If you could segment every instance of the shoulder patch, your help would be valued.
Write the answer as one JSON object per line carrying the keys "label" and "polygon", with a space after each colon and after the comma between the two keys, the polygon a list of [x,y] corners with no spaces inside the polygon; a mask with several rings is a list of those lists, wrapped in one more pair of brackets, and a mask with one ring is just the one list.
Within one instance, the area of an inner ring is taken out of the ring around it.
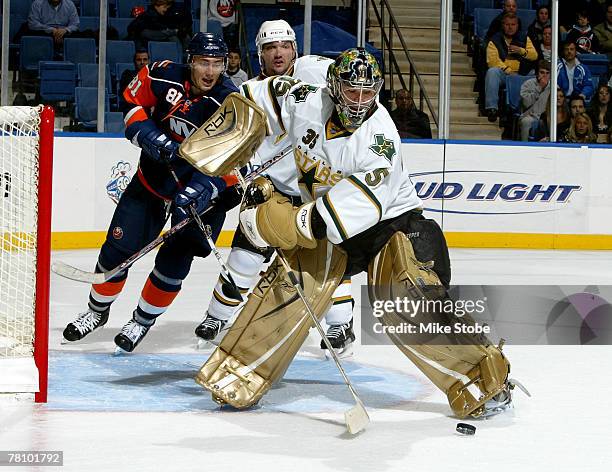
{"label": "shoulder patch", "polygon": [[304,84],[296,88],[289,94],[294,97],[296,103],[301,102],[305,102],[308,95],[314,92],[320,88],[313,85],[308,84]]}
{"label": "shoulder patch", "polygon": [[368,147],[370,150],[379,156],[385,157],[390,163],[396,154],[395,146],[393,140],[387,138],[382,134],[374,134],[374,143]]}

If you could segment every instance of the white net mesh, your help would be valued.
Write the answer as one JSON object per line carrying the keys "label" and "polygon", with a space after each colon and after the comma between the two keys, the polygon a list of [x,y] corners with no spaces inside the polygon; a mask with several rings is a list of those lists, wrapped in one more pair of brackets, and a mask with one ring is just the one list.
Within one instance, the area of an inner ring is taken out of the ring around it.
{"label": "white net mesh", "polygon": [[10,358],[27,357],[33,355],[36,278],[36,241],[38,195],[38,182],[39,168],[38,163],[40,107],[0,107],[0,360]]}

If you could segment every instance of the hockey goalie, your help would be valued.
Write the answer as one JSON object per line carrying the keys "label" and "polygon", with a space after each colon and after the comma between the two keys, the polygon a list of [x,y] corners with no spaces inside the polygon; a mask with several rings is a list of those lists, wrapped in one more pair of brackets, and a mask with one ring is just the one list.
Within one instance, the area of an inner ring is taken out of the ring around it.
{"label": "hockey goalie", "polygon": [[[360,47],[343,52],[328,69],[326,86],[300,83],[289,77],[275,76],[249,85],[247,96],[267,114],[269,132],[290,139],[302,203],[297,207],[285,196],[260,179],[250,193],[265,197],[244,204],[240,214],[241,230],[255,247],[275,247],[298,278],[308,304],[317,317],[322,317],[331,304],[333,293],[345,278],[367,270],[370,295],[373,300],[399,296],[445,299],[450,279],[450,264],[445,240],[439,225],[423,216],[421,202],[410,180],[408,170],[409,156],[401,156],[399,135],[387,111],[377,103],[377,97],[384,79],[375,58]],[[255,404],[285,372],[313,325],[291,279],[277,257],[261,277],[233,325],[197,375],[196,381],[211,392],[215,400],[241,409]],[[395,344],[447,397],[452,410],[457,417],[492,415],[511,405],[510,365],[502,351],[484,336],[462,334],[460,338],[451,334],[434,344],[411,344],[401,336],[392,337]],[[385,324],[395,324],[401,316],[392,313],[382,317]]]}

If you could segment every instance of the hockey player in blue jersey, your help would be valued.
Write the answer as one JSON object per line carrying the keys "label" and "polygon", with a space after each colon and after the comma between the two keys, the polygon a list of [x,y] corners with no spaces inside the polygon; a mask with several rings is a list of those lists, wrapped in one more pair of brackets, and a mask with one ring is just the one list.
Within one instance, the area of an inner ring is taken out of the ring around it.
{"label": "hockey player in blue jersey", "polygon": [[[225,212],[240,201],[232,185],[237,182],[233,176],[211,178],[194,169],[190,164],[178,156],[178,148],[181,142],[203,124],[218,108],[227,95],[237,90],[230,79],[224,75],[227,59],[227,48],[220,36],[210,33],[197,33],[190,42],[187,51],[187,66],[166,61],[157,62],[142,69],[123,92],[122,102],[127,138],[142,149],[137,172],[119,201],[98,258],[96,272],[105,271],[118,265],[158,236],[167,220],[167,210],[172,210],[172,223],[176,224],[188,215],[187,207],[193,205],[199,213],[209,205],[210,200],[219,196],[219,203],[203,217],[204,223],[211,226],[213,240],[217,239],[225,218]],[[159,315],[165,312],[180,291],[182,282],[189,272],[194,256],[206,257],[211,250],[197,225],[193,224],[162,245],[156,257],[155,265],[146,282],[132,318],[115,338],[116,344],[126,351],[132,351],[144,337]],[[121,292],[129,272],[125,270],[105,283],[92,285],[87,309],[65,328],[63,334],[66,341],[78,341],[107,322],[111,305]]]}

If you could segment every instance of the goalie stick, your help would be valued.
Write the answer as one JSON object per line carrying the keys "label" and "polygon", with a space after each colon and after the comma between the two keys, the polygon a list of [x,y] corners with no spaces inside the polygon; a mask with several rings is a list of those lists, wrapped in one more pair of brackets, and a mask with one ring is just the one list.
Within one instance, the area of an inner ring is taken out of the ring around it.
{"label": "goalie stick", "polygon": [[[104,272],[100,272],[96,273],[82,270],[60,261],[54,261],[51,266],[51,270],[55,273],[63,277],[80,282],[94,284],[101,284],[111,279],[121,272],[129,267],[144,256],[180,231],[195,219],[192,217],[187,217],[162,234],[114,268]],[[288,147],[265,163],[242,178],[241,187],[261,174],[292,151],[292,147]],[[199,216],[203,215],[212,209],[216,201],[212,201],[210,206],[203,211]]]}

